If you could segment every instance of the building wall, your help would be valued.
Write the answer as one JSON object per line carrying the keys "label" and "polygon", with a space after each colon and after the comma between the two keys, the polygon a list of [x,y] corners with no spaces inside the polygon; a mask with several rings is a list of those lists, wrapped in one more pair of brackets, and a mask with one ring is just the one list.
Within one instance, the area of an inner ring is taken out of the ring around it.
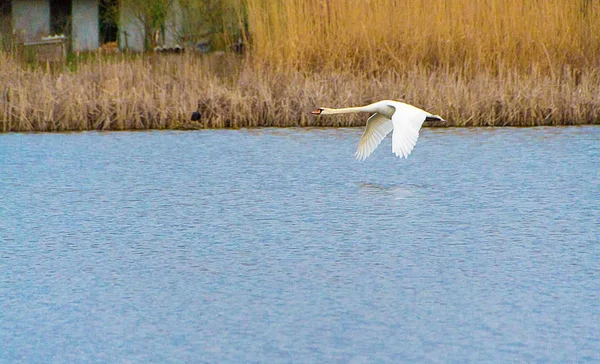
{"label": "building wall", "polygon": [[12,0],[12,11],[14,26],[17,32],[17,36],[23,41],[28,42],[39,40],[41,36],[45,36],[49,35],[50,29],[50,9],[48,0],[22,0],[18,1]]}
{"label": "building wall", "polygon": [[166,22],[165,41],[165,46],[172,47],[178,43],[178,36],[180,32],[181,21],[182,17],[182,10],[180,6],[178,1],[174,1],[168,18]]}
{"label": "building wall", "polygon": [[99,5],[98,0],[72,0],[72,50],[77,51],[94,50],[99,47]]}
{"label": "building wall", "polygon": [[120,22],[119,20],[120,46],[123,49],[128,49],[136,51],[144,51],[144,32],[143,25],[139,18],[135,16],[135,11],[127,1],[124,0],[120,2]]}
{"label": "building wall", "polygon": [[[127,0],[121,0],[119,28],[120,38],[120,47],[124,49],[128,47],[130,50],[139,51],[144,51],[144,29],[142,21],[136,14],[133,6],[130,5]],[[181,8],[178,1],[173,1],[173,6],[165,25],[165,35],[164,44],[158,44],[173,48],[177,41],[177,34],[181,19]]]}

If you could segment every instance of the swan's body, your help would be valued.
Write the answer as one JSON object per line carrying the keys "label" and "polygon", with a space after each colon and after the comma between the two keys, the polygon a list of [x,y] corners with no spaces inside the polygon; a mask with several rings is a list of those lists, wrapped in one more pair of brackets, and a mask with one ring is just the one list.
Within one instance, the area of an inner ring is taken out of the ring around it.
{"label": "swan's body", "polygon": [[431,114],[414,106],[401,102],[389,100],[385,100],[364,106],[343,108],[339,109],[325,108],[320,108],[312,112],[312,114],[321,115],[327,115],[366,112],[374,114],[367,121],[366,128],[360,140],[355,157],[359,160],[364,160],[371,154],[388,134],[393,130],[392,141],[392,151],[397,157],[407,158],[410,154],[416,144],[419,134],[420,129],[424,121],[429,121],[433,120],[444,121],[440,116]]}

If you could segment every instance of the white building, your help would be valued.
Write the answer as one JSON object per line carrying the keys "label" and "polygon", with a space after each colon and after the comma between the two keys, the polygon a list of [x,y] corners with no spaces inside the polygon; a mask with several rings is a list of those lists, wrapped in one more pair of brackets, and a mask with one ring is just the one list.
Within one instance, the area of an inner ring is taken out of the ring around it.
{"label": "white building", "polygon": [[[70,48],[74,51],[83,51],[94,50],[104,43],[119,40],[119,45],[122,49],[126,47],[136,51],[143,51],[145,34],[142,20],[127,0],[113,0],[109,2],[119,9],[119,23],[121,29],[117,30],[115,26],[106,25],[103,21],[104,17],[102,12],[106,10],[99,0],[0,0],[0,22],[5,23],[8,18],[11,22],[11,26],[2,25],[0,32],[6,32],[10,28],[14,37],[21,42],[35,42],[46,36],[64,33],[70,40]],[[172,46],[176,43],[175,37],[178,20],[179,8],[175,0],[173,7],[163,35],[160,41],[161,45]]]}
{"label": "white building", "polygon": [[67,32],[70,38],[72,50],[77,51],[92,50],[99,47],[99,0],[71,0],[67,1],[35,0],[12,0],[10,10],[13,32],[17,40],[25,42],[35,42],[46,36],[55,34],[59,32],[64,33],[64,29],[52,29],[58,24],[71,25]]}

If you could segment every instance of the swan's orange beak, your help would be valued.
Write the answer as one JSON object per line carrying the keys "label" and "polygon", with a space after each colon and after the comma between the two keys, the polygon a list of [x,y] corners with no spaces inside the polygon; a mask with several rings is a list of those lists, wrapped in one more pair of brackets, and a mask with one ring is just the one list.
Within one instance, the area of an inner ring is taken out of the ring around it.
{"label": "swan's orange beak", "polygon": [[321,108],[317,109],[311,112],[311,114],[318,115],[320,115],[323,110],[324,109]]}

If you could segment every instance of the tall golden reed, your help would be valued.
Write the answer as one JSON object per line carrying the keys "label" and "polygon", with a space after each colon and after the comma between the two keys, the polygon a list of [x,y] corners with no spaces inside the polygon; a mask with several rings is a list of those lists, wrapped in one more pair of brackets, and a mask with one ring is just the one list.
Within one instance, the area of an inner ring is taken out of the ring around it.
{"label": "tall golden reed", "polygon": [[457,67],[467,74],[482,70],[496,72],[500,69],[517,69],[525,72],[535,68],[557,73],[565,63],[576,68],[600,65],[600,2],[588,0],[317,0],[246,0],[250,28],[256,59],[274,65],[293,66],[302,70],[318,67],[347,70],[352,69],[368,70],[395,69],[401,70],[420,65],[439,67]]}

